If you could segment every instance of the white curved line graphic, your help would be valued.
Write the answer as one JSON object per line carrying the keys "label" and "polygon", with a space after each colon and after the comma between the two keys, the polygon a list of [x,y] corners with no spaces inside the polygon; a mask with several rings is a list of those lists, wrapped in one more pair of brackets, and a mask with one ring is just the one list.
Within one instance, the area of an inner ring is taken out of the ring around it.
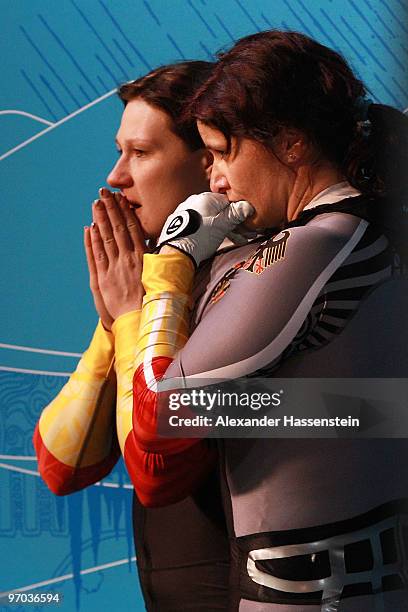
{"label": "white curved line graphic", "polygon": [[38,471],[30,470],[23,468],[11,465],[0,463],[0,468],[2,468],[10,471],[14,471],[30,475],[39,476],[41,475]]}
{"label": "white curved line graphic", "polygon": [[[41,477],[39,471],[31,470],[17,466],[1,463],[0,462],[0,467],[6,470],[13,471],[29,475]],[[100,486],[108,488],[120,488],[129,489],[133,490],[133,485],[127,483],[123,484],[107,482],[103,482],[99,481],[91,486]],[[0,459],[4,459],[11,458],[11,456],[4,455],[0,455]],[[18,459],[22,459],[21,457]]]}
{"label": "white curved line graphic", "polygon": [[103,482],[98,482],[93,485],[94,486],[100,486],[110,488],[120,488],[129,489],[133,490],[133,485],[131,484],[124,484],[122,485],[117,483]]}
{"label": "white curved line graphic", "polygon": [[0,453],[0,460],[5,460],[3,459],[10,460],[29,461],[35,461],[38,459],[34,456],[29,456],[9,455],[1,455]]}
{"label": "white curved line graphic", "polygon": [[110,91],[103,95],[93,101],[70,114],[36,134],[0,156],[0,161],[8,157],[29,144],[42,136],[52,130],[58,127],[64,123],[69,120],[100,102],[116,93],[117,89],[115,89]]}
{"label": "white curved line graphic", "polygon": [[21,115],[32,119],[41,123],[45,124],[49,126],[54,125],[53,122],[51,122],[40,117],[27,112],[13,109],[9,109],[11,110],[4,110],[0,111],[0,115]]}
{"label": "white curved line graphic", "polygon": [[[24,586],[0,593],[0,598],[6,597],[9,594],[17,592],[26,591],[65,581],[66,580],[73,579],[74,575],[71,573],[65,575],[29,585]],[[80,575],[84,575],[111,568],[126,564],[130,561],[135,562],[137,557],[133,556],[133,557],[123,559],[118,561],[112,562],[82,570],[80,571]]]}
{"label": "white curved line graphic", "polygon": [[0,371],[3,371],[21,373],[39,375],[52,376],[63,377],[67,377],[71,376],[72,372],[64,372],[46,371],[20,368],[4,366],[0,366]]}
{"label": "white curved line graphic", "polygon": [[57,350],[36,348],[34,347],[30,347],[19,345],[15,345],[3,343],[0,343],[0,348],[21,351],[36,353],[55,355],[71,357],[82,357],[82,353],[66,352]]}

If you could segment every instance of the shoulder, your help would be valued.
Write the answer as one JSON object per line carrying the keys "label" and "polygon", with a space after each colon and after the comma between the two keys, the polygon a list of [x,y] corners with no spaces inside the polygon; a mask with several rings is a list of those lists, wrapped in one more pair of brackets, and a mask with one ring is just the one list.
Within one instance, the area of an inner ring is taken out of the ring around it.
{"label": "shoulder", "polygon": [[306,224],[293,225],[293,224],[272,236],[258,246],[257,251],[253,256],[258,257],[262,254],[268,261],[285,260],[301,266],[300,271],[308,261],[326,262],[334,257],[342,255],[346,256],[354,250],[367,232],[370,224],[365,220],[353,215],[335,212],[318,215]]}
{"label": "shoulder", "polygon": [[348,241],[356,232],[363,233],[370,225],[369,221],[357,215],[343,212],[334,211],[317,214],[305,224],[297,224],[295,220],[288,228],[296,239],[313,241],[317,240],[332,241]]}

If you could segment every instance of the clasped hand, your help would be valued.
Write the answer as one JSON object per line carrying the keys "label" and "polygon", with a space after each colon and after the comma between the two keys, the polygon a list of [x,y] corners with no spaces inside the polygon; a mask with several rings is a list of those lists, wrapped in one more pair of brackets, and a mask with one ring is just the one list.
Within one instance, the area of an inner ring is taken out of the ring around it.
{"label": "clasped hand", "polygon": [[123,314],[141,308],[144,291],[141,279],[144,253],[148,251],[140,225],[134,210],[130,208],[126,198],[118,193],[113,194],[107,188],[102,188],[99,193],[101,198],[94,202],[92,210],[93,220],[92,227],[84,227],[84,243],[89,271],[90,285],[97,311],[105,328],[109,331],[114,320]]}
{"label": "clasped hand", "polygon": [[[113,194],[104,187],[100,192],[100,199],[93,203],[93,223],[91,228],[86,227],[84,239],[90,278],[90,286],[98,313],[105,328],[109,330],[114,320],[121,315],[141,308],[144,290],[141,280],[143,264],[143,255],[148,251],[139,222],[134,210],[130,208],[126,198],[118,193]],[[225,195],[208,192],[191,196],[177,207],[176,211],[168,217],[159,240],[159,244],[168,244],[177,248],[193,259],[197,265],[205,259],[213,255],[226,236],[238,242],[247,241],[239,233],[240,224],[253,213],[253,207],[247,201],[229,202]]]}

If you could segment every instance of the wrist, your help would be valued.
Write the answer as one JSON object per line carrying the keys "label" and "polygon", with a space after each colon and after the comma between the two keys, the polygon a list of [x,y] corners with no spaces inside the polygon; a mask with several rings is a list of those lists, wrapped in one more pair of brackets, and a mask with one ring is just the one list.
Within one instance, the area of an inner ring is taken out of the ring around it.
{"label": "wrist", "polygon": [[173,247],[169,245],[164,245],[164,246],[160,248],[159,254],[168,254],[170,255],[180,251],[174,247]]}
{"label": "wrist", "polygon": [[114,316],[112,324],[112,331],[113,331],[115,324],[118,319],[127,315],[132,312],[141,310],[143,301],[142,296],[137,300],[135,300],[130,303],[126,304],[122,304],[115,310],[113,314]]}
{"label": "wrist", "polygon": [[113,322],[112,330],[114,335],[115,343],[116,370],[119,382],[124,371],[128,370],[129,368],[133,370],[133,359],[139,335],[139,327],[141,312],[139,309],[120,316]]}
{"label": "wrist", "polygon": [[144,301],[152,295],[167,292],[188,295],[191,293],[195,271],[195,266],[189,256],[179,250],[166,246],[170,250],[165,253],[151,254],[145,254],[143,265],[142,281],[146,294]]}
{"label": "wrist", "polygon": [[88,348],[84,353],[81,361],[85,367],[87,371],[92,373],[95,377],[102,378],[107,377],[114,355],[114,338],[112,333],[107,331],[103,328],[101,320],[99,320],[90,344]]}
{"label": "wrist", "polygon": [[112,319],[109,323],[101,318],[100,317],[100,322],[102,327],[104,331],[108,333],[112,333],[112,325],[113,321]]}
{"label": "wrist", "polygon": [[[129,328],[138,327],[140,317],[141,309],[137,309],[128,312],[117,317],[113,323],[112,328],[112,332],[115,338],[115,341],[117,341],[118,336],[126,333]],[[134,324],[137,323],[137,325]]]}

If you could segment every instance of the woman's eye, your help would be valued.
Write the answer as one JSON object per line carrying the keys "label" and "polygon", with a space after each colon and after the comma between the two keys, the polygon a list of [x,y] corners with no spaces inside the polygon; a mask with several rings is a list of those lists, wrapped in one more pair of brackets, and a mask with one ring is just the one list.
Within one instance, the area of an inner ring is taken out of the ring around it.
{"label": "woman's eye", "polygon": [[135,152],[136,157],[141,157],[145,155],[146,155],[146,151],[139,149],[133,149],[134,154]]}

